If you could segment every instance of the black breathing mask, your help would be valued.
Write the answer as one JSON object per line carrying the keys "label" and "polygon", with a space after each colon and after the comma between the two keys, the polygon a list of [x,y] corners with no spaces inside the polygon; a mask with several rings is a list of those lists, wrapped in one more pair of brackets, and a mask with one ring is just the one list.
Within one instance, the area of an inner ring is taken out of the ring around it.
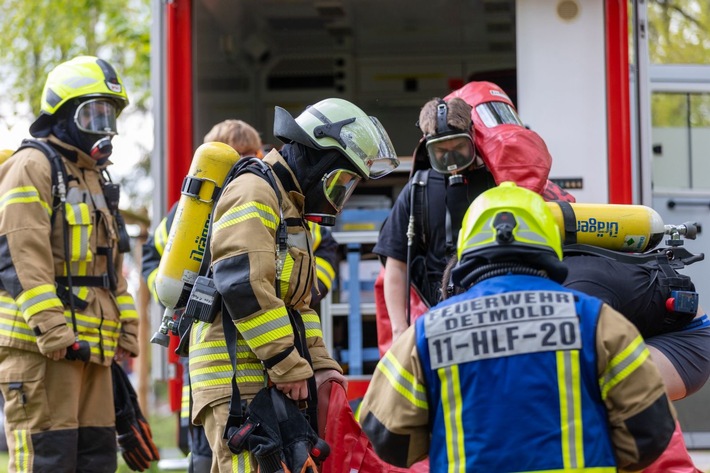
{"label": "black breathing mask", "polygon": [[304,209],[304,218],[324,226],[335,226],[336,217],[342,209],[345,203],[354,190],[361,178],[351,163],[343,154],[336,150],[316,149],[297,144],[285,146],[282,153],[293,171],[305,196]]}

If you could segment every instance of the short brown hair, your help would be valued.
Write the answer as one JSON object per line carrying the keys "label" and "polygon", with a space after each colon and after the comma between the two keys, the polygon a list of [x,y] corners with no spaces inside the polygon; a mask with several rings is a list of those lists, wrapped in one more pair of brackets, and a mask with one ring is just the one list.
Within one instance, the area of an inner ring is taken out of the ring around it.
{"label": "short brown hair", "polygon": [[[447,104],[447,124],[452,128],[459,130],[468,132],[471,128],[472,123],[471,114],[472,107],[462,99],[456,97],[443,102]],[[425,136],[429,136],[437,134],[437,119],[437,107],[443,100],[439,98],[434,98],[426,103],[421,109],[418,123],[421,130]]]}
{"label": "short brown hair", "polygon": [[204,142],[220,142],[228,144],[233,148],[241,155],[257,155],[261,152],[262,142],[258,132],[252,126],[241,120],[229,119],[216,124],[204,137]]}

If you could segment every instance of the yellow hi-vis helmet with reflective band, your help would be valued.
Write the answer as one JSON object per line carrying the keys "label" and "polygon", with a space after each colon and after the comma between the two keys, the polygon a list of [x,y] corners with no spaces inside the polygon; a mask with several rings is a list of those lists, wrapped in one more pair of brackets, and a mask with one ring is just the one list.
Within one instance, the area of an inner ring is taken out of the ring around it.
{"label": "yellow hi-vis helmet with reflective band", "polygon": [[93,56],[80,56],[56,66],[48,75],[41,97],[41,113],[38,119],[32,124],[30,131],[41,129],[47,124],[48,117],[52,116],[67,102],[76,98],[106,98],[114,101],[116,109],[116,117],[128,104],[128,98],[122,82],[114,69],[108,62]]}
{"label": "yellow hi-vis helmet with reflective band", "polygon": [[466,258],[479,256],[488,261],[494,261],[515,254],[523,255],[538,252],[554,253],[558,260],[562,260],[562,249],[558,227],[550,209],[539,194],[518,186],[512,182],[503,182],[497,187],[487,190],[473,201],[464,217],[457,245],[457,255],[459,262]]}

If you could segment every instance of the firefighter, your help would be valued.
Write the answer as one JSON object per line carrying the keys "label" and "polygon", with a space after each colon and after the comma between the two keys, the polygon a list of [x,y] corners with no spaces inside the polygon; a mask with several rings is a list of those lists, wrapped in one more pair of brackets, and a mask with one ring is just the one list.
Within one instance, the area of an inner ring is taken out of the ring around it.
{"label": "firefighter", "polygon": [[[212,323],[195,322],[195,339],[191,338],[190,351],[193,369],[197,374],[190,384],[188,374],[190,369],[186,358],[181,359],[184,365],[183,399],[181,413],[181,428],[187,427],[189,431],[187,438],[190,455],[189,472],[218,471],[218,458],[213,458],[212,451],[201,424],[201,412],[205,406],[228,402],[231,395],[231,382],[232,368],[226,346],[220,313]],[[261,139],[258,133],[252,126],[241,120],[228,119],[215,125],[204,137],[204,142],[222,142],[231,146],[243,157],[263,157]],[[313,238],[313,248],[316,259],[318,281],[312,292],[312,306],[318,303],[332,287],[337,245],[329,230],[309,221]],[[177,207],[176,203],[143,247],[142,271],[151,292],[157,301],[155,290],[155,278]],[[214,448],[227,462],[231,455],[224,442],[219,442]],[[192,398],[193,409],[190,413],[190,394]]]}
{"label": "firefighter", "polygon": [[10,454],[10,471],[59,472],[114,472],[117,465],[115,413],[105,405],[113,399],[111,363],[138,354],[138,316],[122,270],[122,255],[131,245],[118,211],[118,186],[109,181],[107,170],[112,149],[111,140],[117,134],[116,119],[128,103],[127,93],[116,71],[108,62],[92,56],[80,56],[56,66],[48,75],[41,97],[41,114],[30,126],[30,134],[39,141],[26,143],[2,167],[0,186],[0,300],[3,329],[0,333],[0,388],[5,399],[5,422]]}
{"label": "firefighter", "polygon": [[[294,119],[285,109],[275,108],[274,135],[285,143],[281,151],[273,150],[265,156],[266,174],[245,173],[238,176],[226,186],[215,208],[211,241],[212,267],[215,284],[236,327],[237,381],[242,399],[251,400],[268,382],[292,400],[314,400],[315,392],[309,388],[328,378],[335,378],[344,383],[341,366],[326,352],[318,315],[309,307],[315,276],[311,234],[304,219],[330,227],[360,180],[385,176],[399,164],[386,132],[377,119],[367,116],[360,108],[345,100],[329,98],[310,106]],[[216,406],[206,406],[201,415],[211,444],[223,441],[227,405]],[[221,471],[255,471],[257,466],[245,451],[219,465]]]}
{"label": "firefighter", "polygon": [[[499,183],[508,180],[545,195],[547,199],[572,199],[569,195],[547,179],[551,164],[551,157],[542,138],[534,132],[525,128],[510,100],[498,86],[489,82],[472,82],[445,97],[432,99],[422,107],[417,124],[424,135],[414,154],[414,168],[422,168],[422,172],[416,172],[400,193],[387,220],[381,230],[373,252],[385,259],[384,268],[376,284],[378,339],[381,354],[385,352],[392,340],[397,338],[407,327],[411,320],[440,300],[439,289],[444,268],[450,256],[454,254],[456,239],[465,210],[476,196]],[[409,311],[407,303],[409,290],[406,283],[409,275],[417,294],[424,304],[413,305]],[[408,232],[409,223],[414,223],[413,232]],[[413,234],[411,245],[407,234]]]}
{"label": "firefighter", "polygon": [[433,471],[558,472],[567,471],[614,472],[618,469],[639,470],[659,456],[673,435],[675,418],[661,378],[637,329],[621,315],[598,299],[561,286],[566,274],[558,228],[542,196],[511,183],[504,183],[476,198],[465,215],[457,246],[458,263],[451,272],[454,283],[467,291],[435,306],[399,337],[378,365],[362,405],[360,419],[378,454],[396,466],[407,466],[428,455]]}

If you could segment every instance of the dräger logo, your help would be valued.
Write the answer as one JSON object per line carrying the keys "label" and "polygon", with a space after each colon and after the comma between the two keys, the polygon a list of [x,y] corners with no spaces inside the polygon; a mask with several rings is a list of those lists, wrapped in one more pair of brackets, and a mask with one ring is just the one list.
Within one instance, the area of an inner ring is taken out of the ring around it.
{"label": "dr\u00e4ger logo", "polygon": [[613,237],[618,236],[619,230],[619,223],[614,221],[600,221],[594,218],[590,218],[587,220],[581,220],[577,222],[577,231],[585,233],[596,233],[598,237],[608,236]]}
{"label": "dr\u00e4ger logo", "polygon": [[489,93],[492,95],[502,97],[508,99],[507,95],[501,91],[495,90],[491,89],[493,90],[489,90]]}

